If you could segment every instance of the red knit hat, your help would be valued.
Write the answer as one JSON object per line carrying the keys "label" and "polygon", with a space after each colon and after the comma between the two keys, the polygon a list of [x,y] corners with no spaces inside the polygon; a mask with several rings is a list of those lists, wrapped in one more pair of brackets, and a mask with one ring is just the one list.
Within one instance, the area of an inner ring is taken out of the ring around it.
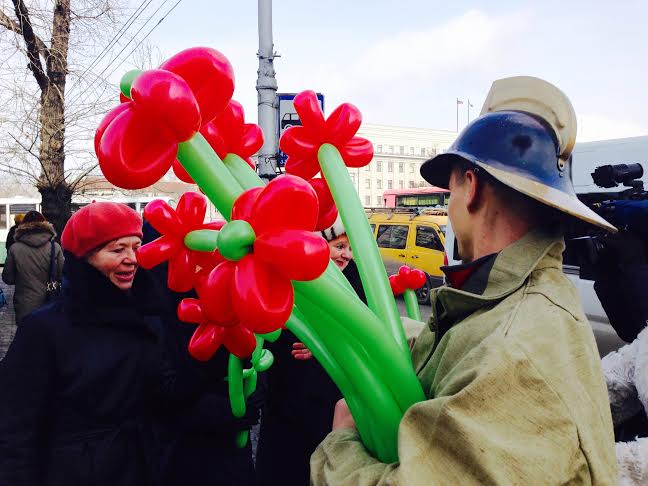
{"label": "red knit hat", "polygon": [[142,217],[135,211],[124,204],[109,202],[93,202],[74,213],[65,226],[61,240],[63,248],[78,257],[82,257],[86,255],[92,250],[101,246],[107,242],[127,236],[136,236],[142,239]]}

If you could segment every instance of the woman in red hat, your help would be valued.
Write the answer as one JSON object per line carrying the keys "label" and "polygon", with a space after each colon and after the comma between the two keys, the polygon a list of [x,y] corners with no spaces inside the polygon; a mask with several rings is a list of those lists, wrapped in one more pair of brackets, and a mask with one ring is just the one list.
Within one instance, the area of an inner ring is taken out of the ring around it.
{"label": "woman in red hat", "polygon": [[69,221],[62,235],[62,246],[65,252],[62,296],[25,318],[0,368],[0,484],[8,486],[25,485],[51,486],[58,485],[83,485],[140,486],[158,484],[153,478],[156,461],[151,419],[152,411],[158,405],[164,367],[160,343],[159,307],[164,305],[154,280],[145,272],[139,270],[135,256],[142,239],[142,221],[140,215],[123,204],[102,202],[91,204],[76,212]]}

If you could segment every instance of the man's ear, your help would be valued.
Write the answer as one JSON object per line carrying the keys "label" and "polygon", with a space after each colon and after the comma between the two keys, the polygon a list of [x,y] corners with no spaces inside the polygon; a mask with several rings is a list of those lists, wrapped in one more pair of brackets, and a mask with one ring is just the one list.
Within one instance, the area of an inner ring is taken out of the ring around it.
{"label": "man's ear", "polygon": [[465,193],[466,199],[466,207],[471,212],[476,210],[479,206],[482,188],[482,184],[476,174],[473,170],[467,170],[464,175],[464,184],[466,184],[466,189]]}

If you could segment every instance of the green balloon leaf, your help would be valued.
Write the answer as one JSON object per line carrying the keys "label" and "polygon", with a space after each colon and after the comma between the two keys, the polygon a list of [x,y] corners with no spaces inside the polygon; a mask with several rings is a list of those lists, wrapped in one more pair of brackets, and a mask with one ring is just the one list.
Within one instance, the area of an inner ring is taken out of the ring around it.
{"label": "green balloon leaf", "polygon": [[235,220],[226,224],[219,232],[217,240],[217,246],[221,255],[226,259],[232,261],[237,261],[241,259],[250,252],[256,237],[253,229],[249,223],[243,220]]}

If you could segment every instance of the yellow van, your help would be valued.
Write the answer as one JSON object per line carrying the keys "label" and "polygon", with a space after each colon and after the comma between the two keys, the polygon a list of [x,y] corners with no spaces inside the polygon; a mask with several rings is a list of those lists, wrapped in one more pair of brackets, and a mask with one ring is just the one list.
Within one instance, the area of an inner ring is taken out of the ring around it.
{"label": "yellow van", "polygon": [[429,290],[443,283],[443,275],[440,269],[444,262],[445,229],[448,221],[447,210],[443,209],[378,208],[367,210],[368,219],[371,226],[387,271],[388,275],[396,273],[401,265],[406,265],[423,270],[428,276],[428,284],[417,292],[419,303],[429,304]]}

